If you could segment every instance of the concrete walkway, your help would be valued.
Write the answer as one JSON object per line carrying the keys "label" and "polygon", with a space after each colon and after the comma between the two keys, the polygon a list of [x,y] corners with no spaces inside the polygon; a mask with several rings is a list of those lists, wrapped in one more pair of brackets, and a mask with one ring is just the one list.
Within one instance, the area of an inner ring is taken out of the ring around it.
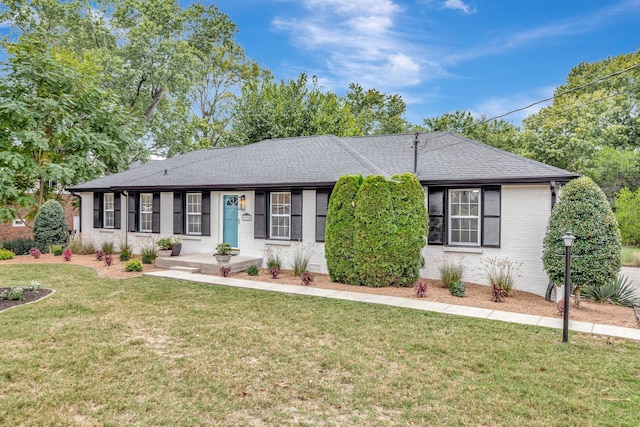
{"label": "concrete walkway", "polygon": [[[563,329],[563,322],[561,318],[547,317],[449,304],[405,298],[346,291],[340,291],[296,285],[275,284],[263,282],[206,275],[174,270],[160,271],[145,273],[146,276],[162,277],[208,284],[269,291],[293,294],[345,300],[401,307],[462,316],[487,319],[559,329]],[[569,327],[571,331],[631,339],[640,341],[640,329],[629,328],[575,321],[569,321]]]}

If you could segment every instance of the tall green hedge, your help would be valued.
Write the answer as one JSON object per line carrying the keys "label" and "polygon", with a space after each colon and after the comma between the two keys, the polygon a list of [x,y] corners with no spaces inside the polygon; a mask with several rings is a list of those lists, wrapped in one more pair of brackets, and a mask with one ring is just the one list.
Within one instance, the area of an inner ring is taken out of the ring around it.
{"label": "tall green hedge", "polygon": [[360,284],[375,287],[381,287],[399,283],[400,272],[397,264],[398,248],[394,245],[396,241],[398,228],[395,219],[392,190],[391,189],[392,183],[382,176],[373,175],[366,177],[356,197],[354,230],[355,244],[354,269],[357,275],[357,281],[353,284]]}
{"label": "tall green hedge", "polygon": [[397,260],[401,271],[399,286],[413,286],[419,277],[419,269],[425,264],[422,255],[422,250],[426,244],[426,236],[428,232],[427,222],[428,218],[425,203],[425,196],[424,191],[418,179],[412,174],[407,173],[392,176],[393,185],[392,190],[393,203],[397,232],[394,244],[401,258]]}
{"label": "tall green hedge", "polygon": [[354,247],[354,231],[353,227],[356,196],[364,178],[357,175],[345,175],[338,180],[332,192],[329,202],[326,221],[325,244],[325,255],[331,280],[335,282],[353,283],[355,276],[353,269]]}
{"label": "tall green hedge", "polygon": [[426,243],[427,225],[427,214],[425,206],[423,189],[415,176],[410,174],[395,175],[390,181],[381,176],[370,176],[363,181],[361,177],[345,176],[338,181],[331,196],[327,217],[325,248],[325,255],[330,276],[333,281],[376,287],[389,286],[412,286],[418,278],[423,261],[421,252]]}
{"label": "tall green hedge", "polygon": [[48,246],[54,244],[61,244],[66,243],[67,235],[67,228],[64,215],[64,211],[60,203],[54,200],[49,200],[42,205],[36,216],[33,229],[34,239],[36,244],[39,248]]}
{"label": "tall green hedge", "polygon": [[543,244],[543,261],[544,267],[552,282],[558,286],[564,285],[564,245],[561,237],[567,232],[572,232],[576,237],[572,249],[571,276],[572,285],[582,287],[588,284],[601,285],[615,280],[620,269],[621,261],[621,240],[617,222],[604,193],[590,178],[582,177],[569,182],[562,191],[551,214]]}

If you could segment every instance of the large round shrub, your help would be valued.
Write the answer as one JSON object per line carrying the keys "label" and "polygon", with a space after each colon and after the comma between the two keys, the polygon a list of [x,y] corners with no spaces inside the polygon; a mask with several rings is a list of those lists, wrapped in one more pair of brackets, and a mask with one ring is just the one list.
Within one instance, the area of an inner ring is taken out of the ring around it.
{"label": "large round shrub", "polygon": [[563,286],[565,265],[563,236],[566,232],[572,232],[576,237],[572,249],[571,276],[572,285],[579,288],[589,284],[602,285],[615,280],[620,269],[621,261],[621,240],[617,222],[604,193],[590,178],[583,177],[571,181],[564,187],[551,214],[543,244],[543,261],[544,267],[552,282],[558,286]]}
{"label": "large round shrub", "polygon": [[34,239],[37,247],[44,250],[53,244],[61,244],[66,243],[67,231],[63,208],[60,203],[54,200],[49,200],[42,205],[36,217],[33,229]]}
{"label": "large round shrub", "polygon": [[333,282],[352,283],[356,279],[353,267],[354,249],[354,219],[356,195],[363,181],[362,176],[354,175],[345,175],[338,180],[331,194],[327,211],[325,239],[325,256],[330,277]]}

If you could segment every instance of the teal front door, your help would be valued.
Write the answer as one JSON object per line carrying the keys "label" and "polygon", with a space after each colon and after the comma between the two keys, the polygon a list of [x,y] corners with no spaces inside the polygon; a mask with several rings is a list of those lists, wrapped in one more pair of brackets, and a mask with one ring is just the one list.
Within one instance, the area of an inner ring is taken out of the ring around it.
{"label": "teal front door", "polygon": [[223,195],[223,242],[229,243],[232,247],[237,248],[238,246],[238,195]]}

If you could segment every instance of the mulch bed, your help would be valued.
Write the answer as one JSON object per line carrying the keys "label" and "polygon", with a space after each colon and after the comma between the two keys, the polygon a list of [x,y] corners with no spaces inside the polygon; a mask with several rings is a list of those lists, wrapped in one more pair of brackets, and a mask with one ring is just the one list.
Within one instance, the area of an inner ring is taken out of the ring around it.
{"label": "mulch bed", "polygon": [[[54,291],[53,290],[44,288],[34,290],[30,290],[27,288],[23,288],[24,294],[23,292],[24,300],[8,300],[0,299],[0,312],[4,310],[15,306],[24,304],[42,299]],[[0,292],[10,288],[0,288]]]}

